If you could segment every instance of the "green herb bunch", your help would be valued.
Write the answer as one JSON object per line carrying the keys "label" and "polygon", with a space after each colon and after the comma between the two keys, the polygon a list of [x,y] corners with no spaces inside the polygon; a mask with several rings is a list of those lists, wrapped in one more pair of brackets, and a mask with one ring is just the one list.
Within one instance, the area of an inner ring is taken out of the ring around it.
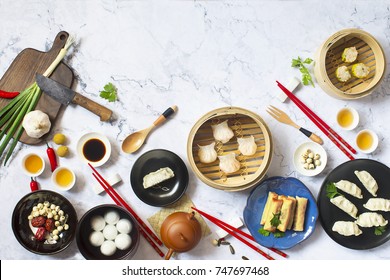
{"label": "green herb bunch", "polygon": [[292,64],[290,65],[294,68],[298,68],[300,71],[302,75],[302,81],[304,85],[312,85],[314,88],[314,83],[312,79],[311,75],[308,68],[304,65],[310,66],[309,65],[313,63],[313,59],[309,58],[306,58],[303,62],[299,55],[297,59],[292,59]]}

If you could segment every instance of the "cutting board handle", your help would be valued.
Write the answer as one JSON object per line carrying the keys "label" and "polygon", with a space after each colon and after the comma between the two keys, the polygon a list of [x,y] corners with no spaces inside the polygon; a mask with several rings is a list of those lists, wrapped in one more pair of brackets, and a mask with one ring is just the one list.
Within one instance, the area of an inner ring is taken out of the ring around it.
{"label": "cutting board handle", "polygon": [[69,36],[69,35],[66,31],[62,31],[58,33],[55,38],[51,49],[47,52],[52,52],[57,53],[64,47],[67,40]]}

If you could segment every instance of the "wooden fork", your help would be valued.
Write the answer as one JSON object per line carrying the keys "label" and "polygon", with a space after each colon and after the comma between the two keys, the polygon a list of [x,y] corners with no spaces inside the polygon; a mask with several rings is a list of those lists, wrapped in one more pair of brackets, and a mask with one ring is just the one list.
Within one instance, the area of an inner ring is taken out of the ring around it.
{"label": "wooden fork", "polygon": [[321,138],[315,134],[299,126],[291,120],[291,119],[286,113],[275,107],[271,105],[267,107],[267,111],[270,115],[278,121],[282,123],[287,124],[296,128],[304,134],[313,141],[321,145],[323,144],[323,142]]}

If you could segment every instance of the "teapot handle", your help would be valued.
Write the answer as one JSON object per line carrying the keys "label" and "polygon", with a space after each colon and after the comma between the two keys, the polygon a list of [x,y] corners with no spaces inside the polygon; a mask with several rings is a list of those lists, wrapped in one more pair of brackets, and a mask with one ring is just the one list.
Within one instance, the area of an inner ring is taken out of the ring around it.
{"label": "teapot handle", "polygon": [[174,252],[174,250],[170,248],[165,257],[165,260],[169,260]]}

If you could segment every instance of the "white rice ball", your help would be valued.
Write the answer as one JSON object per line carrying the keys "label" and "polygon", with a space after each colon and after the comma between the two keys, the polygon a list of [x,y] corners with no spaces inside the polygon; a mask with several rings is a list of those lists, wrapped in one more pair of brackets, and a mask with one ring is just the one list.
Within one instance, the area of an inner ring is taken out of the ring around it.
{"label": "white rice ball", "polygon": [[122,233],[118,235],[117,236],[115,239],[115,243],[116,247],[120,250],[125,250],[129,248],[132,242],[132,241],[131,237],[127,234],[124,234]]}
{"label": "white rice ball", "polygon": [[132,224],[129,220],[125,219],[120,219],[116,225],[117,229],[119,233],[127,234],[131,232],[132,228]]}
{"label": "white rice ball", "polygon": [[90,235],[89,239],[91,244],[96,247],[101,246],[105,240],[104,237],[103,233],[100,231],[93,231]]}
{"label": "white rice ball", "polygon": [[113,211],[108,211],[104,216],[105,222],[108,224],[114,225],[119,221],[120,217],[118,213],[119,212]]}
{"label": "white rice ball", "polygon": [[111,225],[109,224],[108,226],[107,224],[103,230],[103,234],[105,239],[110,240],[114,240],[118,234],[118,232],[115,225]]}
{"label": "white rice ball", "polygon": [[105,240],[107,241],[104,241],[100,248],[101,253],[106,256],[110,256],[114,254],[116,252],[116,248],[117,249],[115,244],[114,241],[110,240]]}
{"label": "white rice ball", "polygon": [[102,231],[104,228],[106,223],[104,218],[101,216],[95,216],[91,218],[91,226],[93,230],[98,231]]}

